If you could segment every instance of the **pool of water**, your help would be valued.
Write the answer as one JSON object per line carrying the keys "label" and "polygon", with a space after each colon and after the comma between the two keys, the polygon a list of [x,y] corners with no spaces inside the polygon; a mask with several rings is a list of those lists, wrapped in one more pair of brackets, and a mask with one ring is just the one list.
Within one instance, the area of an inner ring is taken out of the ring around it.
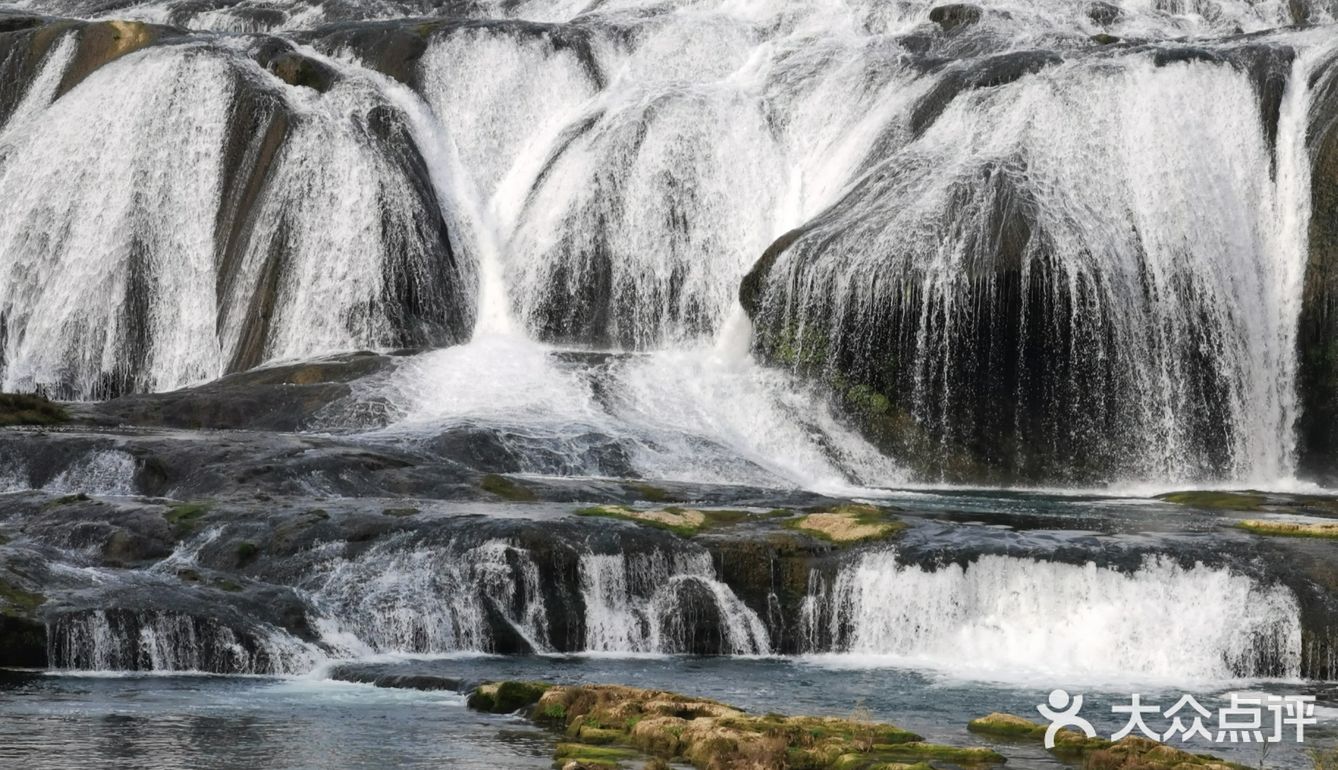
{"label": "pool of water", "polygon": [[[306,677],[284,678],[7,672],[0,680],[0,767],[60,770],[72,767],[235,770],[247,768],[548,768],[556,736],[517,717],[484,715],[466,709],[461,693],[390,688],[336,681],[320,670]],[[1055,683],[986,683],[861,660],[835,659],[549,656],[465,656],[427,659],[374,659],[361,664],[377,671],[453,678],[469,682],[503,678],[622,684],[666,689],[712,698],[758,712],[836,715],[867,714],[914,730],[937,742],[995,746],[1015,769],[1065,767],[1036,745],[984,740],[965,731],[968,720],[996,710],[1032,716]],[[1193,686],[1139,685],[1134,677],[1126,685],[1067,686],[1086,697],[1083,711],[1104,737],[1124,725],[1109,709],[1135,692],[1164,709],[1187,692],[1215,711],[1232,691],[1317,695],[1319,725],[1308,728],[1305,746],[1285,741],[1262,754],[1259,745],[1191,743],[1192,750],[1217,754],[1253,767],[1306,768],[1308,749],[1338,745],[1338,702],[1331,691],[1309,684],[1281,682],[1204,682]],[[1170,721],[1148,718],[1153,728],[1166,729]]]}

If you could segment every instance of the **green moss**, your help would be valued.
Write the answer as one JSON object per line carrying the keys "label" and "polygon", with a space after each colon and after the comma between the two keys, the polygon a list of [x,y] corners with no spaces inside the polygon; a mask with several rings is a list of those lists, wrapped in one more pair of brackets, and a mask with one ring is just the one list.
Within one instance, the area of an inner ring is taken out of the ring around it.
{"label": "green moss", "polygon": [[531,490],[508,478],[497,474],[488,474],[481,479],[480,486],[484,491],[510,501],[532,501],[538,498]]}
{"label": "green moss", "polygon": [[317,520],[327,520],[330,518],[330,514],[325,509],[318,508],[308,510],[305,514],[307,516]]}
{"label": "green moss", "polygon": [[1116,36],[1104,33],[1100,33],[1095,35],[1091,36],[1090,40],[1098,45],[1108,45],[1120,42],[1120,38]]}
{"label": "green moss", "polygon": [[619,763],[636,759],[641,756],[636,750],[607,746],[594,746],[581,743],[560,743],[556,746],[554,768],[561,768],[569,762],[575,761],[588,767],[617,768]]}
{"label": "green moss", "polygon": [[1236,527],[1256,534],[1272,536],[1327,539],[1338,539],[1338,522],[1332,523],[1308,523],[1277,521],[1247,520],[1236,523]]}
{"label": "green moss", "polygon": [[246,564],[252,561],[258,556],[259,550],[258,546],[254,543],[248,541],[244,541],[237,544],[236,549],[236,553],[239,564]]}
{"label": "green moss", "polygon": [[561,704],[550,704],[542,709],[539,713],[539,717],[543,719],[555,722],[565,722],[567,715],[565,706]]}
{"label": "green moss", "polygon": [[404,517],[416,515],[420,512],[418,508],[410,507],[399,507],[395,508],[388,508],[382,511],[384,515],[395,517]]}
{"label": "green moss", "polygon": [[[786,767],[797,770],[903,770],[913,761],[922,770],[932,761],[967,768],[1001,763],[1004,759],[991,749],[955,747],[924,743],[922,737],[901,728],[860,718],[788,717],[776,714],[754,716],[717,702],[659,691],[609,685],[553,686],[540,697],[538,715],[562,713],[568,717],[566,733],[575,740],[560,745],[555,766],[560,767],[568,761],[620,763],[638,755],[628,747],[668,760],[684,760],[697,767]],[[563,711],[549,711],[560,704]]]}
{"label": "green moss", "polygon": [[40,395],[0,393],[0,426],[29,425],[52,425],[64,423],[70,419],[65,408]]}
{"label": "green moss", "polygon": [[847,546],[891,538],[906,529],[905,523],[890,516],[887,510],[873,505],[854,503],[848,503],[830,507],[809,508],[806,515],[784,521],[784,527],[833,544]]}
{"label": "green moss", "polygon": [[879,745],[874,746],[873,753],[880,761],[938,761],[967,766],[1004,764],[1005,758],[994,750],[982,747],[972,747],[966,748],[919,742]]}
{"label": "green moss", "polygon": [[551,685],[540,682],[505,681],[485,684],[476,688],[467,698],[467,705],[472,709],[489,713],[508,714],[536,704]]}
{"label": "green moss", "polygon": [[[1101,738],[1090,738],[1071,729],[1063,729],[1056,733],[1052,753],[1068,762],[1081,763],[1083,767],[1104,770],[1183,770],[1210,765],[1238,770],[1247,770],[1242,766],[1224,761],[1210,755],[1192,754],[1158,742],[1139,737],[1129,737],[1115,743]],[[970,731],[997,737],[1041,743],[1048,729],[1040,724],[1014,715],[1003,713],[993,713],[985,717],[971,721],[967,726]]]}
{"label": "green moss", "polygon": [[243,586],[233,580],[222,578],[213,581],[212,586],[217,589],[223,591],[233,593],[239,592],[243,590]]}
{"label": "green moss", "polygon": [[91,499],[86,493],[77,493],[62,496],[47,503],[45,507],[57,507],[82,502],[86,502]]}
{"label": "green moss", "polygon": [[46,597],[26,590],[0,579],[0,603],[5,605],[23,615],[30,616],[46,601]]}
{"label": "green moss", "polygon": [[1014,715],[996,712],[984,717],[973,720],[967,726],[971,732],[999,737],[1022,738],[1043,738],[1047,728],[1039,724]]}
{"label": "green moss", "polygon": [[8,544],[13,540],[8,536],[0,533],[0,547]]}
{"label": "green moss", "polygon": [[582,726],[578,732],[578,737],[582,743],[598,745],[603,745],[615,743],[626,739],[626,732],[620,729],[589,726]]}
{"label": "green moss", "polygon": [[169,504],[167,511],[162,515],[172,526],[179,538],[195,530],[199,525],[199,521],[209,509],[209,504],[204,502],[181,502]]}
{"label": "green moss", "polygon": [[1239,492],[1219,491],[1181,491],[1156,496],[1156,499],[1180,505],[1203,509],[1243,511],[1258,511],[1265,505],[1266,499],[1263,494],[1252,491]]}

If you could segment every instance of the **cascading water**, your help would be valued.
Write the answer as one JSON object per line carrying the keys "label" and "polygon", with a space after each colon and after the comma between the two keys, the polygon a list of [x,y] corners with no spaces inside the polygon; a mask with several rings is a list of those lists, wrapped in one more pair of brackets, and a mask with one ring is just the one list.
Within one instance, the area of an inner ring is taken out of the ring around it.
{"label": "cascading water", "polygon": [[200,672],[235,674],[290,674],[309,671],[320,657],[313,649],[279,629],[263,628],[240,632],[214,619],[166,611],[117,609],[92,611],[58,618],[48,630],[48,656],[54,668],[111,671]]}
{"label": "cascading water", "polygon": [[[927,21],[932,3],[689,4],[663,15],[652,3],[474,3],[397,32],[415,52],[400,52],[355,23],[288,47],[247,34],[152,44],[157,29],[122,26],[118,46],[146,45],[95,70],[66,93],[60,73],[94,55],[92,27],[69,31],[48,52],[1,137],[3,385],[79,397],[178,387],[265,362],[366,347],[440,346],[474,336],[469,350],[423,355],[385,393],[411,430],[428,434],[480,419],[470,405],[486,396],[531,404],[530,386],[568,394],[587,419],[565,432],[533,416],[483,428],[521,437],[519,471],[560,474],[693,476],[718,467],[711,479],[832,489],[924,481],[1276,481],[1294,474],[1295,326],[1306,254],[1308,84],[1324,43],[1318,31],[1261,33],[1292,22],[1328,22],[1323,3],[1115,4],[1088,8],[1051,0],[1017,0],[944,31]],[[117,3],[29,0],[15,7],[242,32],[436,12],[421,3]],[[736,301],[741,281],[760,353],[795,376],[771,374],[740,353],[749,328]],[[639,350],[642,357],[563,362],[561,348]],[[693,398],[665,430],[653,424],[670,390]],[[711,447],[731,463],[687,461],[694,447]],[[617,462],[591,457],[590,445],[616,445]],[[1096,46],[1095,32],[1146,43]],[[511,378],[521,358],[538,373]]]}
{"label": "cascading water", "polygon": [[394,539],[378,544],[354,559],[337,559],[312,580],[312,602],[322,619],[325,635],[334,646],[352,647],[351,652],[443,653],[450,652],[490,652],[497,648],[493,619],[499,619],[533,651],[549,651],[547,614],[538,568],[527,552],[498,540],[471,547],[436,547]]}
{"label": "cascading water", "polygon": [[883,657],[909,665],[926,665],[960,673],[1006,678],[1035,676],[1121,681],[1134,671],[1149,680],[1226,679],[1243,676],[1299,676],[1302,638],[1297,601],[1287,588],[1265,586],[1229,570],[1197,565],[1185,568],[1165,558],[1151,558],[1130,574],[1111,569],[986,555],[963,566],[953,564],[930,570],[900,562],[894,549],[868,553],[842,568],[828,584],[814,572],[803,610],[802,633],[812,652],[837,651],[863,659]]}
{"label": "cascading water", "polygon": [[677,653],[706,650],[727,654],[762,654],[770,652],[770,639],[759,616],[737,598],[729,587],[717,581],[709,553],[702,551],[668,554],[657,551],[649,553],[623,554],[590,554],[582,557],[580,564],[581,591],[586,607],[586,651],[604,653]]}

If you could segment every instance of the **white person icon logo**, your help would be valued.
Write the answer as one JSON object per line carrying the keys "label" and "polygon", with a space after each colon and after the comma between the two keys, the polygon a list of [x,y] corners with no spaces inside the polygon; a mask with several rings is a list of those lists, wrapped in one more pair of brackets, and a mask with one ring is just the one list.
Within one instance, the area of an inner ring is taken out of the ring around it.
{"label": "white person icon logo", "polygon": [[1082,708],[1083,695],[1071,696],[1064,689],[1055,689],[1048,695],[1048,708],[1045,703],[1037,707],[1038,712],[1051,723],[1044,736],[1044,745],[1048,750],[1055,747],[1055,736],[1059,730],[1068,727],[1078,728],[1089,738],[1096,737],[1096,730],[1090,722],[1078,715]]}

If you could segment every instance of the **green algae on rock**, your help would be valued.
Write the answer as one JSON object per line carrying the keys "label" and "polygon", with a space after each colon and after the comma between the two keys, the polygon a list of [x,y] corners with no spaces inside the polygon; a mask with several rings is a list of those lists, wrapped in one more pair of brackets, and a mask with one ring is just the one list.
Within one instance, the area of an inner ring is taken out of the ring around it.
{"label": "green algae on rock", "polygon": [[1273,536],[1330,539],[1338,539],[1338,522],[1313,522],[1269,521],[1252,519],[1238,522],[1236,527],[1256,534]]}
{"label": "green algae on rock", "polygon": [[895,519],[890,519],[882,508],[873,505],[850,503],[833,508],[814,511],[785,523],[788,527],[836,544],[848,545],[884,539],[893,536],[905,528],[905,524]]}
{"label": "green algae on rock", "polygon": [[853,718],[764,715],[752,715],[723,703],[669,692],[614,685],[548,685],[518,682],[502,682],[480,686],[469,697],[470,707],[497,712],[500,693],[515,694],[506,706],[529,707],[531,719],[563,730],[568,740],[558,745],[554,767],[622,767],[624,762],[652,759],[685,761],[698,768],[736,767],[788,767],[797,770],[883,770],[912,767],[921,762],[942,761],[969,768],[1002,764],[1005,758],[988,748],[965,748],[925,743],[919,735],[895,726]]}
{"label": "green algae on rock", "polygon": [[[1053,753],[1066,759],[1081,760],[1084,768],[1107,770],[1247,770],[1244,766],[1207,755],[1193,754],[1159,742],[1135,736],[1130,736],[1114,742],[1100,738],[1090,738],[1067,727],[1056,732]],[[968,722],[968,730],[974,733],[1002,738],[1040,742],[1044,740],[1048,727],[1012,714],[996,712]]]}

